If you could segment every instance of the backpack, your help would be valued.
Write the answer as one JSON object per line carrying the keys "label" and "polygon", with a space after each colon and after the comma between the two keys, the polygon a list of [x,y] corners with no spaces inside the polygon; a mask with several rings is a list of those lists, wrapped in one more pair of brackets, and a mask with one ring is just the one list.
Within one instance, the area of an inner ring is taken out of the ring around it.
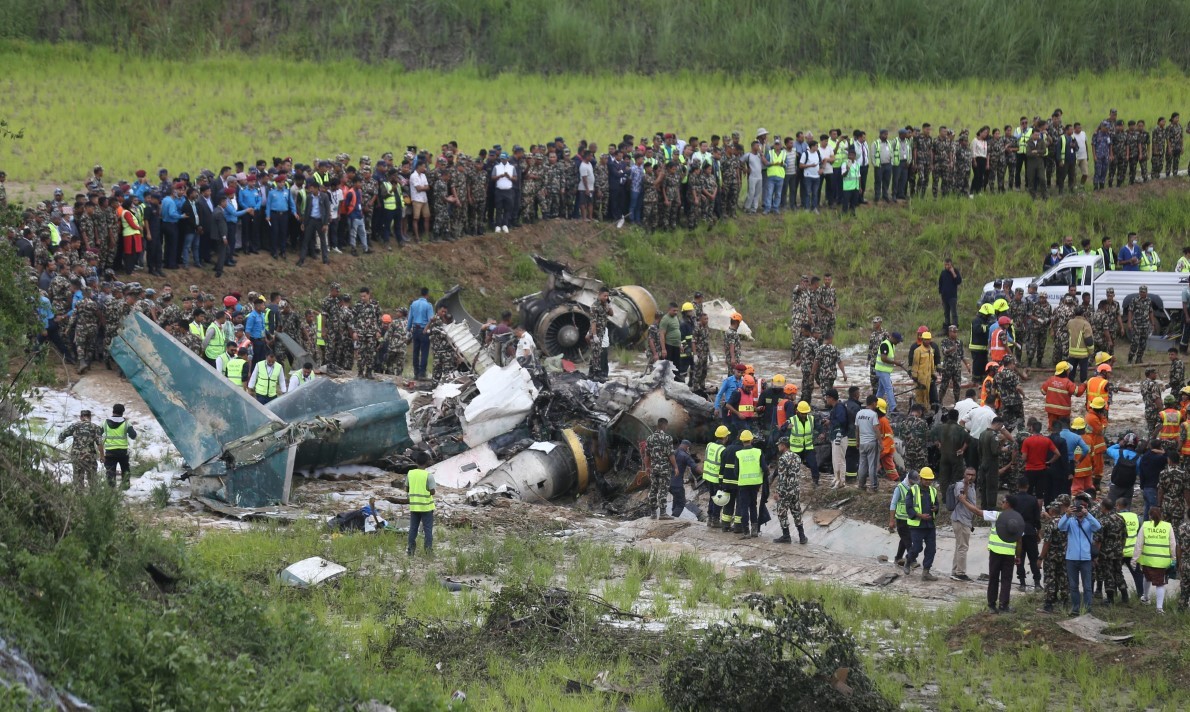
{"label": "backpack", "polygon": [[947,489],[944,495],[944,505],[948,511],[953,512],[958,508],[958,499],[956,489],[958,482],[951,484]]}

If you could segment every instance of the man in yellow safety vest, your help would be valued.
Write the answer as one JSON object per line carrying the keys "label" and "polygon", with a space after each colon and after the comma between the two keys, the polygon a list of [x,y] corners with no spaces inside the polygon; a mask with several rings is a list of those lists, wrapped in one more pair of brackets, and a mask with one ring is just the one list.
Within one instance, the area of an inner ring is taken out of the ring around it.
{"label": "man in yellow safety vest", "polygon": [[1149,593],[1155,588],[1155,600],[1157,613],[1164,613],[1163,608],[1166,585],[1166,578],[1169,567],[1178,557],[1176,536],[1172,526],[1168,521],[1163,521],[1161,507],[1155,506],[1149,509],[1149,519],[1141,525],[1130,562],[1135,567],[1138,562],[1145,578],[1144,585],[1144,593],[1141,598],[1142,603],[1149,603]]}
{"label": "man in yellow safety vest", "polygon": [[103,422],[103,441],[104,463],[109,486],[116,486],[117,465],[120,471],[122,489],[128,489],[130,485],[129,441],[137,438],[136,429],[124,418],[125,406],[118,403],[113,406],[112,416]]}
{"label": "man in yellow safety vest", "polygon": [[407,545],[407,554],[412,556],[415,552],[418,529],[422,530],[424,538],[424,549],[426,553],[432,553],[433,535],[433,523],[435,507],[434,498],[436,491],[436,485],[433,474],[424,469],[429,460],[428,455],[423,451],[418,450],[413,457],[417,467],[407,472],[407,489],[409,500],[410,521]]}
{"label": "man in yellow safety vest", "polygon": [[287,392],[287,383],[282,365],[276,362],[276,353],[270,350],[267,354],[265,360],[257,363],[253,369],[249,380],[245,387],[247,391],[255,394],[256,400],[263,405],[275,400],[278,396]]}

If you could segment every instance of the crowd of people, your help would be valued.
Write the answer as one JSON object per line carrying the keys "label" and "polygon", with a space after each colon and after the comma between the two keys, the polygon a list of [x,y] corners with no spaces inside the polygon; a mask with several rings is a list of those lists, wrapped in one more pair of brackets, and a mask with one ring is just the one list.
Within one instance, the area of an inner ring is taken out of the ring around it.
{"label": "crowd of people", "polygon": [[[452,141],[433,152],[410,145],[400,157],[385,152],[374,164],[366,154],[354,163],[346,152],[305,164],[286,157],[234,163],[213,171],[134,170],[135,178],[107,184],[103,167],[96,164],[81,190],[68,197],[62,188],[24,213],[25,224],[7,237],[38,268],[56,247],[95,254],[99,266],[132,274],[137,268],[162,277],[165,270],[212,267],[217,276],[236,264],[236,255],[268,252],[273,259],[322,260],[420,241],[451,241],[551,219],[629,222],[651,229],[694,228],[745,213],[777,213],[786,208],[818,212],[821,205],[853,213],[857,205],[1025,189],[1039,197],[1056,185],[1058,193],[1084,190],[1089,177],[1095,189],[1179,175],[1185,130],[1176,111],[1147,127],[1145,120],[1121,120],[1114,109],[1087,134],[1081,122],[1065,123],[1061,108],[1048,119],[1021,117],[1019,125],[955,131],[927,123],[869,134],[862,130],[801,131],[783,137],[758,128],[754,141],[740,135],[680,138],[668,131],[638,138],[627,134],[600,153],[597,143],[581,140],[573,150],[562,136],[541,144],[483,147],[472,157]],[[7,204],[6,174],[0,171],[0,208]]]}

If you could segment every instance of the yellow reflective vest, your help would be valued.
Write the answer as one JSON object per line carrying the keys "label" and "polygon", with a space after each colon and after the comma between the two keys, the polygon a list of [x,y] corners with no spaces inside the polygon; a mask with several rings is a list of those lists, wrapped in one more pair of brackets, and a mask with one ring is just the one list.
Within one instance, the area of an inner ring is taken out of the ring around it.
{"label": "yellow reflective vest", "polygon": [[411,512],[434,512],[435,508],[433,497],[427,486],[429,474],[425,469],[413,469],[407,473],[407,487],[409,498],[409,508]]}

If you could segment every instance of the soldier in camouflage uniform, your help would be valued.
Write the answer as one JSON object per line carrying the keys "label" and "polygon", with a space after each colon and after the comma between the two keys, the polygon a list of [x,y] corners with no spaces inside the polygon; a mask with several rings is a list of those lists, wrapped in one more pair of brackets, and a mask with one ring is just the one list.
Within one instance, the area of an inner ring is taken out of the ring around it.
{"label": "soldier in camouflage uniform", "polygon": [[1060,494],[1053,502],[1047,505],[1039,538],[1042,543],[1042,556],[1044,579],[1044,612],[1054,613],[1054,604],[1060,601],[1064,605],[1069,602],[1069,589],[1065,563],[1067,543],[1067,533],[1057,528],[1057,523],[1071,503],[1069,494]]}
{"label": "soldier in camouflage uniform", "polygon": [[74,287],[71,282],[71,278],[65,274],[65,257],[56,256],[57,270],[48,287],[47,295],[50,300],[53,312],[58,315],[64,315],[69,311],[74,291]]}
{"label": "soldier in camouflage uniform", "polygon": [[799,544],[807,544],[808,540],[804,532],[800,500],[800,480],[803,463],[796,453],[790,452],[788,440],[783,438],[778,441],[779,455],[776,470],[771,483],[777,499],[777,518],[782,531],[782,536],[774,540],[775,543],[792,543],[788,519],[791,514],[799,535]]}
{"label": "soldier in camouflage uniform", "polygon": [[[89,250],[95,251],[98,255],[101,243],[94,215],[94,203],[85,203],[83,213],[76,218],[76,222],[79,234],[85,247]],[[100,267],[105,266],[101,260]]]}
{"label": "soldier in camouflage uniform", "polygon": [[1129,364],[1142,362],[1147,348],[1147,341],[1153,330],[1155,320],[1153,303],[1148,294],[1148,287],[1143,285],[1139,289],[1138,295],[1130,302],[1128,322],[1130,346],[1128,360]]}
{"label": "soldier in camouflage uniform", "polygon": [[1151,161],[1152,177],[1156,179],[1161,177],[1167,151],[1167,130],[1164,117],[1161,117],[1152,131],[1150,144],[1151,148]]}
{"label": "soldier in camouflage uniform", "polygon": [[407,311],[402,308],[397,310],[396,317],[388,326],[381,339],[380,348],[384,356],[382,366],[383,372],[402,377],[405,368],[407,347],[410,340],[406,322]]}
{"label": "soldier in camouflage uniform", "polygon": [[91,411],[82,409],[79,421],[68,426],[59,434],[58,443],[63,443],[68,438],[72,438],[70,450],[70,458],[72,470],[72,479],[77,490],[82,491],[87,484],[93,486],[97,483],[98,459],[103,448],[104,432],[101,426],[91,422]]}
{"label": "soldier in camouflage uniform", "polygon": [[958,334],[957,325],[950,325],[947,332],[947,336],[942,340],[940,346],[942,353],[941,381],[938,387],[939,403],[943,400],[948,386],[952,389],[955,404],[959,401],[960,389],[962,382],[962,373],[964,365],[970,370],[970,366],[964,355],[964,346]]}
{"label": "soldier in camouflage uniform", "polygon": [[1150,135],[1147,131],[1145,121],[1139,120],[1137,123],[1137,142],[1139,163],[1142,181],[1147,182],[1150,178],[1149,174],[1150,140]]}
{"label": "soldier in camouflage uniform", "polygon": [[1051,320],[1051,333],[1054,339],[1053,344],[1053,357],[1054,363],[1066,360],[1069,346],[1069,338],[1068,323],[1074,315],[1075,301],[1072,296],[1068,295],[1063,297],[1061,304],[1054,310]]}
{"label": "soldier in camouflage uniform", "polygon": [[889,333],[884,330],[882,326],[882,317],[878,316],[873,318],[872,324],[873,328],[870,334],[869,339],[867,355],[867,360],[871,389],[870,393],[876,393],[878,389],[878,383],[875,370],[875,365],[880,346],[882,342],[890,337]]}
{"label": "soldier in camouflage uniform", "polygon": [[1114,178],[1116,187],[1122,186],[1128,158],[1129,144],[1128,135],[1122,120],[1118,120],[1111,133],[1111,161],[1108,174],[1107,186],[1112,187]]}
{"label": "soldier in camouflage uniform", "polygon": [[608,331],[608,319],[612,312],[609,290],[604,286],[599,292],[598,297],[590,309],[590,330],[588,336],[589,351],[588,362],[588,376],[593,380],[605,380],[609,374],[605,366],[605,349],[602,343]]}
{"label": "soldier in camouflage uniform", "polygon": [[662,417],[657,423],[657,428],[646,440],[646,455],[650,480],[648,498],[652,519],[672,519],[666,511],[669,483],[675,467],[675,456],[673,440],[665,431],[668,421]]}
{"label": "soldier in camouflage uniform", "polygon": [[1127,169],[1128,181],[1130,185],[1135,184],[1136,180],[1137,170],[1140,159],[1140,135],[1135,121],[1129,120],[1127,124],[1126,138],[1128,154],[1127,159]]}
{"label": "soldier in camouflage uniform", "polygon": [[551,151],[548,155],[548,166],[545,173],[544,180],[545,207],[543,217],[550,219],[555,219],[562,216],[563,204],[563,186],[565,179],[565,167],[555,152]]}
{"label": "soldier in camouflage uniform", "polygon": [[716,178],[713,172],[713,165],[709,162],[703,166],[700,185],[701,193],[700,197],[701,219],[708,229],[712,228],[717,222],[717,217],[715,213],[715,207],[720,189]]}
{"label": "soldier in camouflage uniform", "polygon": [[721,162],[720,169],[722,180],[723,201],[724,213],[728,218],[734,218],[738,207],[741,185],[742,168],[737,146],[729,145],[725,156]]}
{"label": "soldier in camouflage uniform", "polygon": [[924,197],[929,186],[934,158],[934,138],[930,134],[930,128],[928,124],[923,124],[921,130],[917,132],[913,138],[913,165],[914,177],[911,187],[912,197]]}
{"label": "soldier in camouflage uniform", "polygon": [[451,321],[450,313],[443,306],[438,312],[427,324],[425,331],[429,338],[431,351],[434,360],[432,375],[433,383],[439,386],[447,377],[457,369],[457,356],[446,332],[446,327]]}
{"label": "soldier in camouflage uniform", "polygon": [[744,363],[744,358],[741,339],[738,332],[739,321],[734,318],[737,314],[733,314],[733,317],[729,329],[723,332],[724,358],[725,366],[730,374],[738,363]]}
{"label": "soldier in camouflage uniform", "polygon": [[[1064,159],[1053,147],[1058,146],[1059,142],[1065,131],[1060,114],[1056,112],[1047,123],[1046,133],[1048,138],[1048,146],[1051,147],[1047,152],[1044,159],[1047,188],[1053,185],[1053,178],[1058,166]],[[1071,190],[1073,191],[1073,180],[1071,180]]]}
{"label": "soldier in camouflage uniform", "polygon": [[655,314],[654,323],[648,327],[645,337],[645,353],[647,361],[646,371],[651,371],[654,363],[665,358],[665,347],[659,325],[660,320],[663,313],[659,311]]}
{"label": "soldier in camouflage uniform", "polygon": [[702,192],[702,179],[701,164],[698,159],[691,159],[687,180],[686,203],[688,209],[685,214],[686,224],[687,229],[694,229],[701,214],[703,201]]}
{"label": "soldier in camouflage uniform", "polygon": [[335,311],[332,327],[334,346],[332,350],[328,345],[329,362],[333,364],[334,368],[350,372],[354,364],[355,356],[355,344],[353,336],[353,312],[350,295],[341,295]]}
{"label": "soldier in camouflage uniform", "polygon": [[941,194],[944,198],[948,196],[953,188],[952,181],[956,145],[952,134],[944,127],[940,127],[938,138],[934,145],[934,163],[933,167],[934,179],[932,194],[935,199],[939,197],[939,183],[941,183]]}
{"label": "soldier in camouflage uniform", "polygon": [[450,207],[450,231],[449,240],[454,241],[461,239],[464,233],[470,200],[469,193],[470,178],[467,174],[468,170],[468,163],[466,155],[459,158],[459,164],[452,167],[450,179],[452,192],[455,200]]}
{"label": "soldier in camouflage uniform", "polygon": [[812,394],[814,390],[813,368],[817,359],[819,344],[818,337],[820,330],[815,327],[811,327],[808,323],[802,325],[801,344],[799,351],[799,363],[801,367],[802,377],[801,395],[803,400],[811,402]]}
{"label": "soldier in camouflage uniform", "polygon": [[[597,163],[593,168],[594,178],[594,191],[593,218],[598,221],[603,221],[606,216],[610,187],[607,162],[608,158],[607,154],[601,154]],[[661,225],[663,216],[659,216],[657,225]]]}
{"label": "soldier in camouflage uniform", "polygon": [[357,376],[364,378],[372,378],[375,359],[380,337],[380,329],[381,311],[378,305],[372,298],[371,290],[365,286],[359,290],[359,299],[354,308],[351,319],[352,338],[358,345],[358,353]]}
{"label": "soldier in camouflage uniform", "polygon": [[[824,394],[835,387],[835,383],[841,358],[840,350],[833,344],[833,335],[822,334],[822,342],[816,349],[814,372],[816,382],[820,391]],[[808,392],[805,399],[809,400],[810,395]]]}
{"label": "soldier in camouflage uniform", "polygon": [[[645,174],[642,183],[642,216],[643,224],[648,231],[653,231],[659,227],[658,203],[660,194],[657,186],[658,178],[651,164],[645,163],[644,168]],[[664,168],[657,168],[663,180]]]}
{"label": "soldier in camouflage uniform", "polygon": [[677,226],[682,207],[681,194],[681,186],[682,170],[677,161],[671,161],[667,164],[662,193],[662,218],[661,223],[666,230],[672,230]]}
{"label": "soldier in camouflage uniform", "polygon": [[83,298],[75,307],[72,317],[74,337],[74,344],[78,363],[77,371],[80,375],[88,369],[96,346],[96,342],[103,319],[102,309],[92,297],[91,288],[83,288]]}
{"label": "soldier in camouflage uniform", "polygon": [[431,201],[432,229],[431,242],[448,241],[451,237],[451,219],[450,215],[452,192],[450,180],[450,173],[446,166],[445,159],[439,158],[436,174],[432,183]]}
{"label": "soldier in camouflage uniform", "polygon": [[808,275],[802,275],[799,284],[793,288],[791,298],[791,317],[790,322],[791,330],[790,361],[791,365],[799,361],[801,357],[800,352],[804,336],[801,332],[803,324],[812,324],[814,313],[814,295],[810,289],[810,283]]}
{"label": "soldier in camouflage uniform", "polygon": [[[281,301],[275,330],[278,334],[282,333],[286,334],[296,342],[302,345],[303,341],[302,335],[303,327],[302,319],[287,300]],[[288,359],[290,367],[301,368],[301,363],[293,363],[292,356],[280,338],[276,338],[272,346],[278,361]],[[315,350],[308,350],[311,355]]]}
{"label": "soldier in camouflage uniform", "polygon": [[1005,151],[1006,139],[998,129],[993,129],[987,143],[989,172],[985,188],[989,193],[994,189],[1001,193],[1005,192],[1004,180],[1006,165],[1006,155]]}
{"label": "soldier in camouflage uniform", "polygon": [[104,349],[103,354],[107,368],[111,368],[110,352],[111,344],[121,328],[125,317],[131,312],[132,298],[131,294],[125,295],[122,289],[113,289],[113,298],[106,303],[103,308],[104,340]]}
{"label": "soldier in camouflage uniform", "polygon": [[1176,398],[1185,384],[1185,370],[1184,363],[1179,356],[1176,347],[1169,350],[1170,367],[1169,372],[1168,388],[1170,392]]}
{"label": "soldier in camouflage uniform", "polygon": [[202,340],[188,329],[180,323],[174,322],[168,329],[170,334],[184,346],[189,349],[201,359],[203,355]]}
{"label": "soldier in camouflage uniform", "polygon": [[904,447],[904,457],[905,467],[910,470],[919,470],[927,465],[929,426],[924,417],[924,407],[919,403],[915,403],[910,406],[908,415],[898,424],[898,431]]}
{"label": "soldier in camouflage uniform", "polygon": [[[833,286],[833,277],[829,273],[824,275],[822,284],[814,294],[814,323],[819,326],[824,336],[833,335],[835,330],[838,304],[836,290]],[[816,281],[818,277],[814,277],[811,282]]]}
{"label": "soldier in camouflage uniform", "polygon": [[1024,343],[1027,339],[1028,333],[1028,324],[1025,317],[1030,305],[1024,298],[1024,290],[1018,287],[1009,297],[1007,315],[1013,320],[1010,329],[1016,343],[1012,350],[1019,361],[1025,357]]}
{"label": "soldier in camouflage uniform", "polygon": [[486,233],[487,186],[487,175],[482,161],[476,160],[471,164],[466,172],[470,197],[467,213],[467,233],[476,236],[481,236]]}
{"label": "soldier in camouflage uniform", "polygon": [[696,324],[693,335],[693,366],[691,370],[691,377],[690,386],[696,393],[705,394],[706,390],[705,382],[707,377],[711,358],[710,344],[709,317],[704,313],[697,317]]}
{"label": "soldier in camouflage uniform", "polygon": [[1161,394],[1163,385],[1155,379],[1157,372],[1155,368],[1147,368],[1144,373],[1145,377],[1140,384],[1139,391],[1144,409],[1145,432],[1147,437],[1157,425],[1162,407],[1163,400]]}
{"label": "soldier in camouflage uniform", "polygon": [[547,208],[543,200],[544,182],[546,170],[542,163],[542,154],[533,152],[525,163],[522,174],[521,213],[520,219],[522,224],[533,224],[537,222],[538,218],[546,212]]}
{"label": "soldier in camouflage uniform", "polygon": [[180,307],[174,304],[172,294],[167,293],[160,298],[163,305],[158,322],[164,329],[174,323],[185,323],[185,316]]}
{"label": "soldier in camouflage uniform", "polygon": [[1095,515],[1102,527],[1095,535],[1100,545],[1100,552],[1093,565],[1093,571],[1096,582],[1101,582],[1105,591],[1108,604],[1112,604],[1118,591],[1122,601],[1127,601],[1127,585],[1123,576],[1123,550],[1127,536],[1127,528],[1124,520],[1115,510],[1114,503],[1106,499],[1099,501],[1100,513]]}
{"label": "soldier in camouflage uniform", "polygon": [[[334,367],[333,358],[336,354],[335,335],[336,335],[335,322],[339,310],[340,286],[339,282],[332,282],[329,286],[329,294],[321,300],[319,309],[322,315],[322,339],[325,343],[323,348],[325,363],[330,367]],[[317,319],[315,319],[314,332],[317,327]],[[315,341],[318,334],[315,333]]]}
{"label": "soldier in camouflage uniform", "polygon": [[1098,308],[1091,316],[1092,337],[1096,350],[1114,353],[1114,342],[1113,333],[1116,321],[1115,316],[1108,307],[1106,300],[1101,300]]}
{"label": "soldier in camouflage uniform", "polygon": [[1190,488],[1190,471],[1187,470],[1186,463],[1182,463],[1175,453],[1167,453],[1170,462],[1160,476],[1158,485],[1159,497],[1159,503],[1162,509],[1162,516],[1164,520],[1169,522],[1176,532],[1186,518],[1185,492]]}
{"label": "soldier in camouflage uniform", "polygon": [[1019,428],[1024,422],[1024,411],[1023,396],[1020,389],[1020,378],[1014,368],[1014,357],[1010,354],[1006,354],[994,378],[994,382],[1001,402],[999,413],[1006,423]]}
{"label": "soldier in camouflage uniform", "polygon": [[377,182],[373,178],[371,167],[363,164],[360,168],[361,185],[360,190],[360,201],[364,219],[364,225],[365,233],[368,239],[368,244],[372,245],[373,231],[373,213],[379,190]]}
{"label": "soldier in camouflage uniform", "polygon": [[958,142],[955,147],[955,154],[952,171],[952,180],[953,190],[960,195],[971,195],[970,180],[970,173],[973,163],[973,150],[969,143],[969,133],[964,129],[959,136]]}

